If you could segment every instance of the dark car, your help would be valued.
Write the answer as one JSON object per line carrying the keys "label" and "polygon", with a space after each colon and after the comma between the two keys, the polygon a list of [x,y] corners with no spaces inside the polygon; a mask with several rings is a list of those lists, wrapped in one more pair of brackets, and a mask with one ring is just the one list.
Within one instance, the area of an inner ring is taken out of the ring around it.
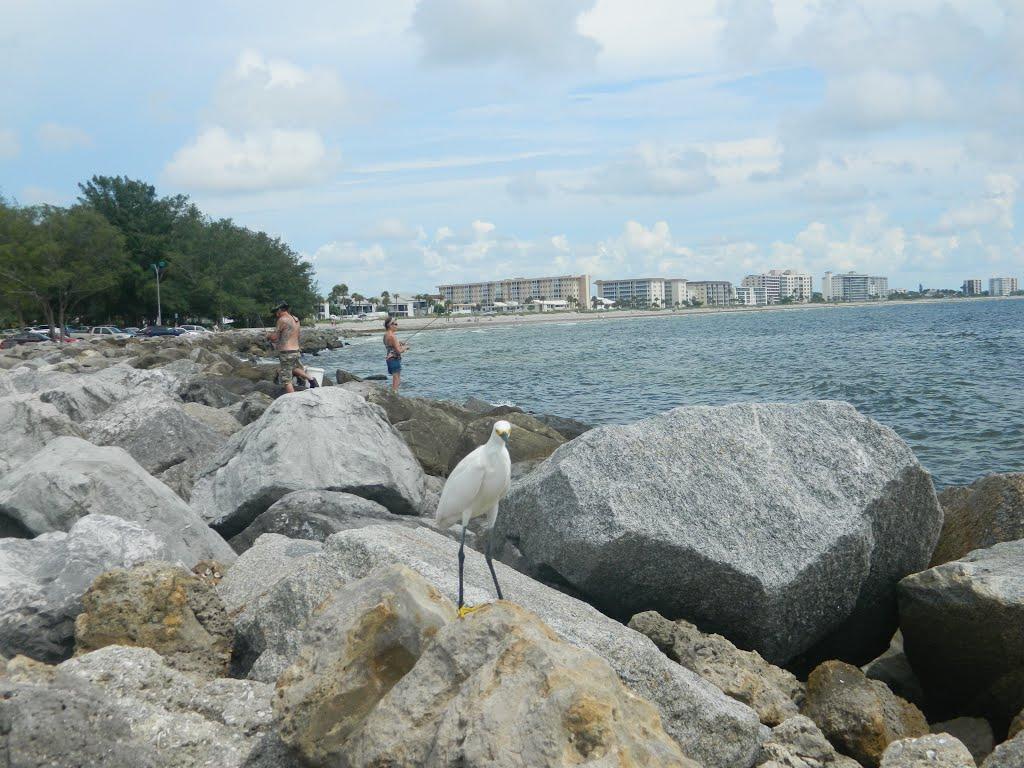
{"label": "dark car", "polygon": [[9,349],[24,344],[44,342],[51,340],[49,336],[44,334],[31,331],[23,331],[12,336],[4,340],[0,345],[0,349]]}
{"label": "dark car", "polygon": [[180,335],[178,334],[177,329],[169,328],[162,326],[149,326],[139,331],[137,335],[143,337],[174,336]]}

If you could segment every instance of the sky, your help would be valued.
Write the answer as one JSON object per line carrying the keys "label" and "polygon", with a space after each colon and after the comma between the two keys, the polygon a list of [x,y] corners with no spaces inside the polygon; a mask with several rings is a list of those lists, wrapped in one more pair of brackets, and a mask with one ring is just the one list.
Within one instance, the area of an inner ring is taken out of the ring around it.
{"label": "sky", "polygon": [[646,276],[733,280],[770,268],[823,271],[862,271],[889,276],[891,287],[958,287],[964,279],[1024,275],[1024,239],[1021,235],[1024,153],[1024,1],[1006,0],[395,0],[284,3],[253,0],[160,3],[114,0],[0,0],[0,194],[24,204],[73,204],[80,183],[94,174],[125,175],[153,183],[161,194],[186,193],[207,213],[279,236],[314,265],[322,291],[342,281],[358,293],[430,293],[443,282],[589,272],[593,279]]}

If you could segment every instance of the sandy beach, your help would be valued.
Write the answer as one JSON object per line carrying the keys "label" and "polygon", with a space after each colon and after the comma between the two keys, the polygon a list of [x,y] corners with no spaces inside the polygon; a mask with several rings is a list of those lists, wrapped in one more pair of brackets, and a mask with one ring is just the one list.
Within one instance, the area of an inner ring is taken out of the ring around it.
{"label": "sandy beach", "polygon": [[[1024,297],[988,297],[899,300],[824,304],[820,303],[763,306],[707,307],[673,310],[604,310],[553,312],[503,315],[453,315],[449,318],[442,316],[431,317],[399,318],[402,334],[422,330],[454,330],[468,327],[511,326],[540,323],[594,322],[656,317],[698,316],[724,313],[729,314],[759,312],[825,310],[841,310],[862,307],[881,307],[916,304],[1011,300],[1024,298]],[[321,322],[316,325],[320,329],[335,328],[347,335],[365,335],[382,333],[382,319],[358,321]]]}

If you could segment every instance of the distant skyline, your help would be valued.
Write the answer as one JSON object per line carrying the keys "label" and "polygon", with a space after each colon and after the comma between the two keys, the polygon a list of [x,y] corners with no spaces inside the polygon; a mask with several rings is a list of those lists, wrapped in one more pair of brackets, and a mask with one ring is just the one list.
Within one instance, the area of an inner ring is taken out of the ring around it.
{"label": "distant skyline", "polygon": [[852,270],[888,276],[893,287],[959,287],[965,279],[1024,275],[1024,243],[1019,228],[1024,152],[1024,5],[1018,0],[564,0],[382,0],[378,2],[141,4],[117,0],[33,3],[0,0],[0,194],[23,203],[70,204],[91,174],[126,175],[152,182],[162,194],[187,193],[205,212],[278,235],[313,262],[324,293],[339,281],[367,295],[386,290],[434,291],[439,284],[525,275],[589,273],[594,279],[652,275],[731,280],[772,268],[805,270],[814,275]]}

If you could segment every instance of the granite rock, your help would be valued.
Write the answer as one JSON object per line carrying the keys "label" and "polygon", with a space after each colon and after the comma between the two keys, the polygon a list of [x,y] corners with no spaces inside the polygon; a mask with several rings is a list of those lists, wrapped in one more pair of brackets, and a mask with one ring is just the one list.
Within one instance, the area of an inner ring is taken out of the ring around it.
{"label": "granite rock", "polygon": [[317,389],[280,397],[259,420],[233,435],[196,478],[191,493],[191,504],[209,524],[229,538],[239,533],[277,500],[296,490],[331,490],[352,493],[377,502],[396,514],[416,514],[423,500],[424,473],[402,439],[375,406],[339,387]]}
{"label": "granite rock", "polygon": [[786,720],[772,729],[771,734],[763,744],[757,762],[757,768],[860,768],[860,764],[852,758],[839,754],[822,733],[815,723],[807,717],[797,715]]}
{"label": "granite rock", "polygon": [[798,404],[739,404],[720,407],[683,407],[630,425],[597,427],[558,449],[545,463],[513,485],[498,515],[497,533],[517,546],[539,577],[557,576],[608,614],[624,618],[645,610],[656,610],[670,618],[685,618],[781,665],[804,653],[808,667],[818,658],[842,657],[864,663],[884,649],[896,627],[896,582],[927,565],[942,522],[931,479],[902,439],[845,403],[818,401]]}
{"label": "granite rock", "polygon": [[136,523],[111,516],[93,514],[80,519],[67,531],[44,533],[32,539],[0,538],[0,652],[8,656],[21,654],[43,662],[54,663],[70,657],[74,646],[74,621],[82,609],[82,596],[96,577],[112,568],[130,566],[146,560],[165,558],[167,554],[164,546],[154,534]]}
{"label": "granite rock", "polygon": [[967,748],[954,737],[946,733],[937,733],[914,738],[906,738],[895,741],[886,748],[881,761],[881,768],[976,768],[976,763]]}
{"label": "granite rock", "polygon": [[928,696],[929,705],[940,717],[970,714],[988,717],[999,733],[1024,707],[1024,540],[1001,543],[905,578],[899,585],[900,619],[907,654]]}
{"label": "granite rock", "polygon": [[293,539],[306,539],[322,541],[332,534],[342,530],[387,522],[400,525],[416,523],[406,516],[394,515],[378,503],[349,493],[334,491],[311,490],[292,492],[281,498],[229,542],[237,552],[244,552],[264,533],[280,534]]}
{"label": "granite rock", "polygon": [[135,522],[155,534],[166,547],[170,558],[190,566],[199,560],[211,558],[230,563],[235,555],[226,542],[206,525],[186,504],[165,485],[148,473],[120,447],[99,447],[76,437],[59,437],[51,442],[24,464],[0,478],[0,519],[8,519],[32,535],[54,531],[67,531],[80,518],[94,513],[111,515]]}

